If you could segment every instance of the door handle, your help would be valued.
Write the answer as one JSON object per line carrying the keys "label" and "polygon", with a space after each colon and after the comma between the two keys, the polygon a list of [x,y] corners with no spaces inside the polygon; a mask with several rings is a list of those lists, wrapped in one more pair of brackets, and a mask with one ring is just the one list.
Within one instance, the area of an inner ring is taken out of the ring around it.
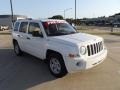
{"label": "door handle", "polygon": [[16,35],[19,37],[20,37],[20,35]]}
{"label": "door handle", "polygon": [[18,35],[16,36],[20,37],[22,36]]}
{"label": "door handle", "polygon": [[28,40],[31,40],[29,39],[31,38],[27,37]]}

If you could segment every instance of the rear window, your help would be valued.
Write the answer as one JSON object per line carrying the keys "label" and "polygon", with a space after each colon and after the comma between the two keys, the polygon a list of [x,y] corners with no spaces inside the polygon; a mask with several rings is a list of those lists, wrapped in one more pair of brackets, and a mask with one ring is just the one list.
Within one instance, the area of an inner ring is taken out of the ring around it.
{"label": "rear window", "polygon": [[14,26],[14,31],[18,31],[18,30],[20,23],[21,22],[16,22]]}

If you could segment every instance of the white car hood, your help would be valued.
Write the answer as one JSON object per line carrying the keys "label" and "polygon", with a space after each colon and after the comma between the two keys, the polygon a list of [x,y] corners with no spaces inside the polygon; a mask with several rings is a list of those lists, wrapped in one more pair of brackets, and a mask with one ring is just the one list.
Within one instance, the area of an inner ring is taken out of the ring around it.
{"label": "white car hood", "polygon": [[66,35],[58,36],[50,37],[49,39],[56,42],[67,44],[76,44],[78,45],[82,42],[87,42],[92,41],[97,42],[98,40],[102,40],[102,38],[97,36],[83,33],[78,33],[74,34]]}

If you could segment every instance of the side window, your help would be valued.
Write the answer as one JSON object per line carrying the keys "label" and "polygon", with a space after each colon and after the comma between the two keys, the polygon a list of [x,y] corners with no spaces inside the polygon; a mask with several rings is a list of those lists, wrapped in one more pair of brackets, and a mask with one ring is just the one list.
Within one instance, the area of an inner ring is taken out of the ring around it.
{"label": "side window", "polygon": [[14,26],[14,31],[18,31],[19,26],[20,22],[16,22]]}
{"label": "side window", "polygon": [[28,30],[28,34],[32,34],[33,31],[39,31],[42,36],[42,32],[38,23],[30,22]]}
{"label": "side window", "polygon": [[28,24],[28,22],[22,22],[20,25],[19,32],[21,32],[26,33]]}

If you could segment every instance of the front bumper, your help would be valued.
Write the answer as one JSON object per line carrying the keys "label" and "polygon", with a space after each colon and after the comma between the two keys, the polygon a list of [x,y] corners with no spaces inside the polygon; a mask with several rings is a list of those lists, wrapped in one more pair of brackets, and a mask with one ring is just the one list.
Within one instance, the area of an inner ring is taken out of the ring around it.
{"label": "front bumper", "polygon": [[104,50],[97,54],[97,55],[83,59],[81,58],[77,58],[71,59],[68,57],[65,58],[65,61],[66,67],[69,73],[72,73],[77,72],[81,70],[86,70],[96,66],[97,65],[101,63],[106,59],[107,55],[107,49],[104,49]]}

